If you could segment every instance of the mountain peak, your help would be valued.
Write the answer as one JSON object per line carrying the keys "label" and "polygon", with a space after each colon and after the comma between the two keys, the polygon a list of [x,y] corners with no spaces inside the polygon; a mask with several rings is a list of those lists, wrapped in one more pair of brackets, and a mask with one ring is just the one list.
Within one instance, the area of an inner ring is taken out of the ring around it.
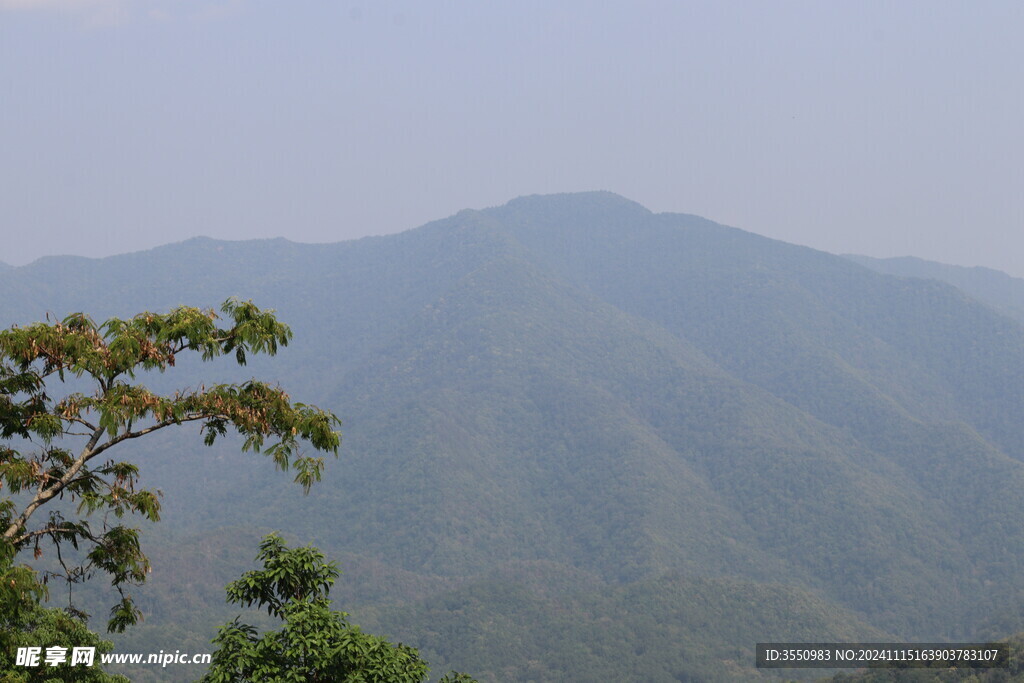
{"label": "mountain peak", "polygon": [[640,204],[610,192],[596,191],[590,192],[521,196],[502,206],[487,209],[483,212],[510,227],[525,229],[529,231],[574,228],[591,235],[609,230],[618,230],[625,226],[643,222],[654,214]]}
{"label": "mountain peak", "polygon": [[577,219],[595,215],[605,216],[612,215],[621,217],[625,215],[640,216],[651,215],[650,211],[638,203],[614,193],[606,191],[589,191],[585,192],[519,196],[500,207],[488,210],[492,212],[513,213],[529,213],[539,216],[562,217],[572,215]]}

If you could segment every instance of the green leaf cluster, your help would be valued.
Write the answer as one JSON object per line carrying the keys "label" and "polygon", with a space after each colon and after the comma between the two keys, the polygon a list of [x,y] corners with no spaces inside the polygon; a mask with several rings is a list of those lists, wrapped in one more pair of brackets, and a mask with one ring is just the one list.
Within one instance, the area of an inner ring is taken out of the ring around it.
{"label": "green leaf cluster", "polygon": [[[325,460],[302,452],[301,441],[318,451],[337,455],[340,439],[336,415],[292,400],[282,389],[254,379],[238,384],[204,385],[162,396],[137,381],[138,372],[171,369],[183,353],[195,353],[205,361],[230,353],[243,366],[250,354],[274,354],[291,339],[292,331],[272,314],[246,301],[228,299],[221,308],[222,318],[213,311],[181,306],[165,314],[145,312],[128,319],[112,318],[101,324],[78,312],[58,322],[41,322],[0,332],[0,534],[0,558],[12,559],[29,548],[38,560],[47,542],[55,548],[61,576],[68,582],[79,582],[98,572],[108,575],[122,599],[112,608],[108,628],[118,632],[139,619],[140,613],[123,587],[143,582],[151,567],[141,547],[138,529],[128,526],[123,518],[137,516],[152,521],[160,520],[159,492],[140,487],[137,465],[106,458],[107,451],[124,442],[191,421],[201,423],[207,445],[231,431],[244,437],[244,450],[266,453],[280,470],[296,469],[295,481],[306,490],[321,477]],[[86,384],[91,391],[60,389],[74,378],[74,389]]]}
{"label": "green leaf cluster", "polygon": [[[429,669],[416,650],[403,644],[392,644],[384,638],[362,632],[359,627],[348,622],[348,614],[332,610],[328,592],[340,573],[333,562],[325,562],[323,554],[313,547],[288,548],[280,537],[271,534],[262,541],[257,558],[264,567],[247,573],[227,586],[228,602],[263,609],[284,623],[280,629],[260,634],[255,627],[235,620],[221,628],[213,642],[217,647],[210,670],[203,680],[208,683],[235,683],[241,681],[327,681],[341,683],[418,683],[426,679]],[[452,672],[444,680],[471,682],[473,678]]]}
{"label": "green leaf cluster", "polygon": [[[113,645],[90,630],[81,615],[71,610],[51,609],[40,606],[39,602],[45,595],[45,587],[39,584],[33,572],[25,567],[12,565],[10,557],[0,560],[0,624],[0,683],[14,683],[78,681],[96,683],[127,683],[128,679],[121,676],[106,674],[99,665],[99,655],[112,651]],[[76,647],[95,647],[95,657],[93,666],[71,666],[67,663],[53,667],[45,665],[30,668],[16,665],[16,654],[19,647],[62,647],[69,652]]]}

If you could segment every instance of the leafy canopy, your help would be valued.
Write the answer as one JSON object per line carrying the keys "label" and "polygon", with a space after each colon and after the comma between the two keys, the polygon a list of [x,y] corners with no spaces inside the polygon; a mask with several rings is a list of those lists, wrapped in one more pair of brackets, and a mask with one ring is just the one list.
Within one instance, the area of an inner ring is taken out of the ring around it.
{"label": "leafy canopy", "polygon": [[[413,648],[401,644],[395,645],[380,637],[365,633],[347,621],[348,614],[330,610],[329,590],[340,573],[334,562],[325,562],[323,554],[313,547],[288,548],[280,537],[272,534],[263,540],[257,558],[264,568],[247,572],[227,586],[227,598],[230,603],[263,609],[283,622],[281,629],[259,634],[256,628],[237,619],[221,628],[213,642],[217,646],[210,669],[202,681],[209,683],[276,681],[351,683],[422,683],[429,673],[428,665]],[[473,683],[473,678],[452,671],[441,680],[450,683]]]}
{"label": "leafy canopy", "polygon": [[[31,548],[38,559],[46,541],[54,545],[64,580],[78,582],[98,571],[107,573],[122,599],[112,610],[108,628],[119,632],[141,616],[123,587],[143,582],[151,567],[140,546],[138,530],[121,523],[126,515],[137,514],[151,521],[160,520],[159,494],[138,486],[139,469],[135,464],[110,459],[108,452],[119,443],[187,422],[200,421],[207,446],[231,430],[244,437],[243,450],[266,453],[281,470],[295,469],[295,480],[307,491],[321,476],[325,460],[299,451],[300,440],[320,451],[336,455],[340,441],[335,414],[292,401],[282,389],[254,379],[240,384],[222,384],[158,395],[136,381],[138,371],[169,369],[183,353],[198,353],[205,362],[229,353],[243,366],[249,354],[274,354],[292,338],[289,327],[251,303],[229,298],[221,308],[226,326],[214,311],[182,306],[165,314],[143,313],[127,320],[113,318],[99,325],[80,312],[56,323],[44,322],[0,331],[0,569],[14,572],[16,555]],[[84,379],[91,391],[54,391],[72,378]],[[73,561],[62,548],[67,545],[81,551]],[[49,503],[48,515],[36,514]],[[75,505],[53,505],[58,499]]]}
{"label": "leafy canopy", "polygon": [[[129,679],[121,675],[107,674],[101,667],[101,655],[113,651],[113,643],[102,639],[96,634],[89,630],[85,622],[64,610],[45,608],[37,604],[33,604],[26,609],[11,613],[0,614],[0,683],[70,682],[75,681],[94,683],[129,683]],[[53,666],[42,664],[32,667],[17,665],[16,654],[20,647],[40,647],[51,648],[64,648],[67,658],[63,663]],[[95,648],[93,664],[70,666],[71,654],[74,648],[90,648]]]}

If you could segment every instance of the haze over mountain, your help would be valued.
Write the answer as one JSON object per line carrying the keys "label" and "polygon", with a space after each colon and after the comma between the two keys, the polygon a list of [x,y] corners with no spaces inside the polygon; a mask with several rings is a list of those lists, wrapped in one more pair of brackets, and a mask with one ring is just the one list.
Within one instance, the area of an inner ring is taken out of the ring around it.
{"label": "haze over mountain", "polygon": [[932,279],[947,282],[1003,313],[1024,323],[1024,279],[1013,277],[1000,271],[982,267],[966,267],[932,262],[913,257],[906,257],[882,259],[855,255],[845,255],[851,260],[880,272],[901,276]]}
{"label": "haze over mountain", "polygon": [[419,645],[440,672],[449,664],[488,680],[589,680],[601,670],[624,680],[724,680],[752,674],[754,643],[772,640],[941,639],[1006,634],[1019,628],[1019,597],[1024,590],[1024,329],[1011,308],[978,301],[985,291],[878,272],[845,258],[769,239],[690,215],[655,213],[610,192],[524,197],[485,211],[468,210],[402,234],[324,245],[194,240],[108,259],[52,258],[0,272],[0,320],[9,325],[83,309],[98,319],[185,304],[211,306],[234,294],[276,310],[295,331],[295,342],[278,356],[238,368],[189,364],[145,381],[164,388],[253,375],[278,379],[293,396],[332,409],[344,419],[342,454],[307,498],[262,459],[227,445],[204,450],[194,434],[163,437],[136,450],[144,480],[165,490],[165,519],[153,534],[154,577],[144,593],[153,616],[134,638],[208,639],[224,583],[249,565],[258,530],[273,528],[313,542],[354,570],[338,592],[355,621]]}

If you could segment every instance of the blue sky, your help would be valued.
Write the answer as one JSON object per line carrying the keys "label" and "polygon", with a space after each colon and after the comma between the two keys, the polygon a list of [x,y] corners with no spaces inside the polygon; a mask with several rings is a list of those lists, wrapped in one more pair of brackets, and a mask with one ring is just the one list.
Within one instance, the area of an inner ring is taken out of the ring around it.
{"label": "blue sky", "polygon": [[991,266],[1024,277],[1024,4],[1013,2],[604,2],[498,1],[0,0],[0,260],[19,265],[48,254],[99,256],[144,249],[198,235],[235,239],[283,236],[303,242],[333,241],[408,229],[468,207],[481,209],[524,194],[604,189],[622,194],[655,210],[691,213],[773,237],[832,251],[887,256],[910,254],[951,263]]}

